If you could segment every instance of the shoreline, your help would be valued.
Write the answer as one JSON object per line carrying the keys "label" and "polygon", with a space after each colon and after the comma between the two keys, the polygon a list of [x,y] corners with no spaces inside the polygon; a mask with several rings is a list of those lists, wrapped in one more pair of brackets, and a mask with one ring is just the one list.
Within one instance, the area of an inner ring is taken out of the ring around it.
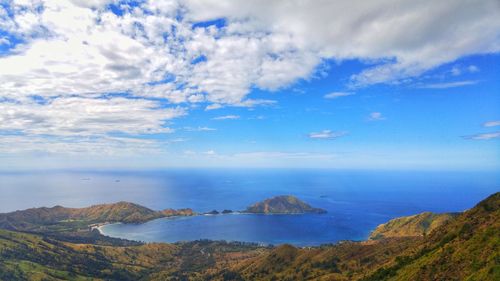
{"label": "shoreline", "polygon": [[122,222],[103,222],[105,223],[100,223],[92,224],[88,226],[90,230],[91,231],[96,230],[102,235],[107,236],[109,235],[105,235],[102,229],[104,227],[108,225],[115,224],[119,224]]}

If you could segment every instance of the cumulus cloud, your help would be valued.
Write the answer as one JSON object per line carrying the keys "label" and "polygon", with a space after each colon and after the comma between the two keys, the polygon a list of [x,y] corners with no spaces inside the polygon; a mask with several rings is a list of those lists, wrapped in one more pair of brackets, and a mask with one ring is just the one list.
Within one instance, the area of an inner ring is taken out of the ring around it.
{"label": "cumulus cloud", "polygon": [[[238,23],[237,27],[254,32],[265,30],[280,35],[282,44],[287,44],[306,54],[312,51],[322,57],[331,57],[339,59],[352,58],[362,58],[370,60],[381,60],[380,64],[352,76],[353,85],[361,85],[393,81],[407,77],[416,76],[429,69],[467,54],[497,52],[500,47],[498,37],[500,22],[498,15],[499,5],[497,1],[484,1],[480,3],[464,1],[442,1],[438,3],[431,1],[397,1],[391,0],[371,2],[361,1],[271,1],[206,1],[190,0],[188,6],[192,12],[190,16],[195,19],[202,20],[218,17],[226,17]],[[450,44],[456,47],[450,49]]]}
{"label": "cumulus cloud", "polygon": [[10,45],[10,41],[7,37],[3,36],[1,37],[0,38],[0,46],[3,45]]}
{"label": "cumulus cloud", "polygon": [[[252,99],[249,95],[252,89],[275,90],[287,87],[302,79],[312,79],[326,59],[338,61],[357,59],[367,65],[365,69],[352,75],[348,84],[353,87],[361,87],[377,83],[397,83],[401,80],[418,76],[426,71],[468,55],[500,52],[500,4],[495,0],[398,1],[394,0],[371,1],[229,0],[203,0],[139,1],[136,5],[109,0],[44,0],[40,1],[8,1],[0,6],[1,53],[0,62],[0,130],[30,135],[89,136],[108,136],[113,133],[132,134],[145,134],[169,132],[166,121],[187,114],[184,104],[203,104],[207,110],[230,106],[252,107],[275,104],[271,99]],[[430,89],[470,85],[476,80],[427,85]],[[103,98],[110,93],[126,94],[127,98]],[[106,6],[115,3],[120,12],[116,14]],[[221,19],[221,25],[199,23]],[[32,95],[39,96],[44,102],[32,102]],[[468,73],[480,70],[469,65]],[[234,115],[216,120],[237,119]],[[327,99],[343,96],[332,93]]]}
{"label": "cumulus cloud", "polygon": [[[400,1],[388,0],[369,3],[354,1],[265,1],[213,0],[145,1],[137,6],[121,5],[123,15],[119,16],[104,7],[109,1],[48,1],[11,2],[1,9],[0,28],[26,41],[0,60],[0,64],[10,66],[0,69],[0,95],[9,96],[35,93],[42,95],[67,94],[87,94],[122,91],[129,91],[137,95],[163,97],[175,102],[198,102],[205,101],[221,104],[237,104],[243,101],[252,87],[272,90],[285,87],[298,79],[308,79],[323,59],[345,60],[354,58],[379,63],[351,77],[354,85],[390,82],[418,75],[427,70],[466,55],[500,51],[498,5],[496,0],[476,2],[464,1]],[[225,18],[224,27],[206,26],[193,26],[194,22]]]}
{"label": "cumulus cloud", "polygon": [[7,131],[28,134],[62,136],[80,136],[103,135],[112,133],[139,134],[167,133],[173,131],[164,123],[170,119],[184,115],[186,111],[181,107],[160,109],[157,102],[141,99],[130,99],[119,97],[107,99],[103,98],[97,99],[77,97],[69,97],[67,98],[57,98],[40,103],[32,100],[20,103],[16,102],[0,102],[0,131]]}
{"label": "cumulus cloud", "polygon": [[341,97],[350,96],[355,94],[351,92],[333,92],[325,95],[324,94],[324,98],[329,99],[335,99]]}
{"label": "cumulus cloud", "polygon": [[314,139],[334,139],[347,135],[347,132],[341,131],[336,131],[326,130],[322,130],[324,131],[317,132],[313,132],[308,134],[309,138]]}
{"label": "cumulus cloud", "polygon": [[237,115],[226,115],[224,116],[220,116],[212,118],[212,120],[233,120],[238,119],[241,117]]}

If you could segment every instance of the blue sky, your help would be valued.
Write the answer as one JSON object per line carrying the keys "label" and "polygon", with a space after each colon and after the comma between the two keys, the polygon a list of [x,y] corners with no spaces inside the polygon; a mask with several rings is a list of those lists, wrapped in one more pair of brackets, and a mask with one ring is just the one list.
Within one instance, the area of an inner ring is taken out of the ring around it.
{"label": "blue sky", "polygon": [[[436,4],[431,1],[381,1],[375,5],[352,1],[334,3],[329,1],[292,2],[184,1],[74,1],[6,1],[0,7],[0,169],[65,168],[264,167],[375,169],[496,170],[500,168],[500,10],[496,1],[485,1],[479,5],[458,1]],[[348,5],[345,13],[339,5]]]}

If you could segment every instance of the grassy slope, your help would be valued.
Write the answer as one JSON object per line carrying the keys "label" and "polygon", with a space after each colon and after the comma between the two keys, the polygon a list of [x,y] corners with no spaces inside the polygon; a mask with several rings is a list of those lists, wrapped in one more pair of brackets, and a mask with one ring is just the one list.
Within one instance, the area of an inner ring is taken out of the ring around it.
{"label": "grassy slope", "polygon": [[425,237],[390,238],[359,243],[347,242],[329,246],[310,248],[296,248],[287,244],[272,249],[238,244],[206,241],[180,244],[152,244],[122,247],[99,246],[88,244],[77,244],[57,241],[46,236],[0,230],[0,280],[70,280],[89,277],[110,280],[318,280],[500,280],[499,253],[500,237],[500,192],[484,200],[474,208],[460,215],[454,220],[437,228]]}
{"label": "grassy slope", "polygon": [[210,270],[219,270],[226,266],[226,263],[255,256],[260,254],[268,249],[247,244],[204,241],[174,244],[156,243],[134,246],[121,247],[113,246],[100,246],[89,244],[77,244],[57,241],[37,234],[20,233],[15,231],[0,230],[0,280],[5,281],[30,280],[140,280],[203,280]]}
{"label": "grassy slope", "polygon": [[389,280],[500,280],[500,192],[484,200],[474,208],[437,228],[425,237],[392,238],[356,243],[347,242],[332,246],[308,249],[299,249],[288,245],[280,246],[268,253],[233,265],[230,269],[220,273],[218,278],[222,281],[225,273],[243,280],[370,280],[374,281]]}
{"label": "grassy slope", "polygon": [[423,213],[411,216],[397,218],[378,226],[370,235],[370,239],[377,239],[391,237],[424,236],[440,226],[445,224],[454,219],[459,213],[449,213],[437,214],[429,212]]}
{"label": "grassy slope", "polygon": [[355,280],[376,269],[382,264],[388,262],[393,256],[402,252],[414,243],[414,238],[408,239],[402,238],[400,239],[389,239],[381,241],[361,243],[351,242],[346,242],[331,246],[327,246],[310,248],[298,248],[288,245],[282,245],[265,254],[237,263],[219,275],[220,280],[224,280],[223,276],[229,274],[234,276],[238,276],[243,280]]}
{"label": "grassy slope", "polygon": [[365,280],[500,280],[500,193],[496,193],[480,203],[472,209],[467,211],[448,224],[439,227],[426,238],[424,243],[420,244],[410,252],[405,253],[399,257],[397,261],[390,266],[382,268]]}
{"label": "grassy slope", "polygon": [[2,228],[8,228],[8,226],[12,226],[12,228],[21,228],[25,229],[30,227],[30,224],[35,225],[41,224],[46,225],[63,221],[69,222],[73,220],[83,220],[91,222],[103,222],[107,220],[126,219],[130,216],[136,216],[140,215],[149,217],[156,212],[141,206],[130,203],[122,202],[113,204],[109,204],[97,205],[86,208],[68,208],[57,206],[50,208],[43,207],[41,208],[34,208],[21,211],[17,211],[9,213],[0,214],[0,221],[2,224]]}
{"label": "grassy slope", "polygon": [[[57,276],[68,276],[72,279],[76,276],[91,276],[97,278],[121,280],[134,280],[145,274],[160,261],[167,261],[172,258],[171,253],[175,251],[175,246],[167,244],[155,244],[130,247],[112,247],[64,243],[37,235],[14,232],[0,229],[0,280],[30,280],[29,276],[36,271],[37,275],[52,280]],[[23,268],[17,265],[25,265]]]}
{"label": "grassy slope", "polygon": [[85,228],[91,223],[117,222],[134,223],[139,223],[148,221],[157,218],[176,215],[194,215],[193,211],[189,209],[175,210],[169,209],[161,211],[155,211],[139,205],[127,202],[117,202],[119,203],[96,205],[85,208],[68,208],[57,206],[50,208],[36,208],[8,213],[0,214],[0,228],[13,230],[32,231],[66,231],[70,229],[74,230],[78,229]]}

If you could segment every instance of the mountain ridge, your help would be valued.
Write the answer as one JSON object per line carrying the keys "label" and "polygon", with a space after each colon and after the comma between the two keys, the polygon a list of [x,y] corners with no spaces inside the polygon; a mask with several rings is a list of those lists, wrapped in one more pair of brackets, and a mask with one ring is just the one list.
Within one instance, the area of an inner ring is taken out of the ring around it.
{"label": "mountain ridge", "polygon": [[267,281],[284,280],[360,280],[364,281],[407,280],[500,280],[500,193],[495,193],[468,210],[421,236],[388,237],[360,242],[345,241],[336,244],[300,248],[285,244],[275,247],[267,247],[235,242],[199,241],[172,244],[158,243],[119,246],[102,246],[89,243],[79,243],[65,242],[41,232],[33,234],[0,229],[0,280],[139,280],[262,280]]}

